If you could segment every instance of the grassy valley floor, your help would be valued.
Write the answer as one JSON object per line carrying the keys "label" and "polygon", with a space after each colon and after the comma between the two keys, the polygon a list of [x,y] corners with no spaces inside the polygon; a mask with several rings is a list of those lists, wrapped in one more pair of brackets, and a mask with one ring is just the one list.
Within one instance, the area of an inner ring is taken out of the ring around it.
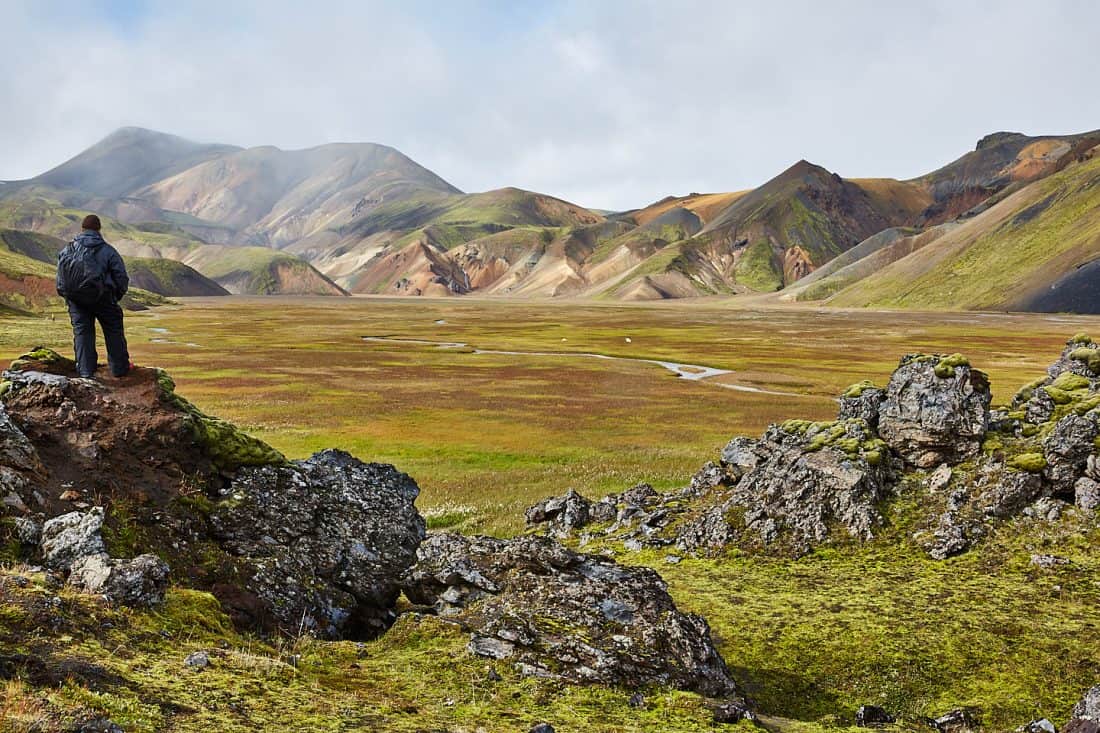
{"label": "grassy valley floor", "polygon": [[[634,305],[436,300],[243,298],[188,299],[180,306],[127,315],[134,360],[169,369],[181,393],[212,414],[233,420],[294,458],[328,446],[344,448],[367,460],[391,462],[417,479],[424,492],[418,503],[433,526],[504,535],[522,531],[522,510],[536,500],[572,487],[592,497],[648,480],[660,489],[680,486],[734,434],[756,435],[769,423],[793,417],[823,419],[835,414],[834,395],[863,378],[883,385],[902,354],[918,351],[961,352],[991,376],[996,404],[1042,372],[1072,333],[1100,330],[1100,319],[1069,316],[818,311],[804,308],[748,310],[711,302]],[[1010,730],[1042,715],[1063,723],[1074,701],[1100,678],[1100,587],[1093,580],[1100,536],[1071,524],[1010,526],[961,559],[929,561],[907,541],[913,529],[900,502],[882,539],[870,546],[826,549],[799,560],[739,556],[668,563],[662,553],[619,554],[621,562],[650,564],[664,575],[679,606],[707,616],[724,656],[771,722],[782,730],[807,731],[851,724],[856,707],[869,702],[912,717],[978,705],[988,730]],[[386,638],[363,646],[299,642],[300,648],[276,648],[231,632],[205,595],[177,588],[162,613],[87,611],[88,600],[63,597],[76,613],[112,614],[112,632],[64,626],[68,642],[52,641],[56,653],[106,656],[102,666],[125,682],[100,695],[73,681],[42,697],[12,681],[0,706],[97,704],[134,730],[248,730],[270,724],[304,730],[521,730],[541,718],[571,730],[708,730],[709,717],[695,696],[650,691],[642,713],[626,706],[628,694],[521,680],[500,669],[504,682],[487,681],[484,661],[465,656],[463,635],[403,621]],[[0,359],[8,360],[37,343],[63,348],[69,339],[67,320],[0,317]],[[572,356],[477,354],[470,347],[501,351],[590,353],[691,363],[733,371],[711,380],[788,394],[751,393],[679,378],[656,364]],[[34,649],[26,597],[46,592],[34,578],[18,591],[6,583],[0,623],[9,634],[27,628],[18,650]],[[229,648],[199,685],[176,680],[186,652],[225,644]],[[1073,561],[1048,572],[1030,565],[1035,552],[1057,554]],[[431,344],[362,341],[366,335],[467,344],[443,350]]]}

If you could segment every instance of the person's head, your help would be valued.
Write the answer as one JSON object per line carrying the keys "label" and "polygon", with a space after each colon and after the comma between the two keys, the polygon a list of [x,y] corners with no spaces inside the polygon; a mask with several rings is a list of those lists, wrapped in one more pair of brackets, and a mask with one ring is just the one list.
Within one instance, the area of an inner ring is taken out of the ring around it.
{"label": "person's head", "polygon": [[101,222],[98,216],[94,214],[89,214],[82,220],[82,228],[85,230],[90,230],[98,232],[101,230]]}

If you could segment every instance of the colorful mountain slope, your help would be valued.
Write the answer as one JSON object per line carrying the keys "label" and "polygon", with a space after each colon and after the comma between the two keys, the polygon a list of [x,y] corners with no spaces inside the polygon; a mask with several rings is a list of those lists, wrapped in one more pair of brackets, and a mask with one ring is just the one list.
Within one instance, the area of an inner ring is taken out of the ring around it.
{"label": "colorful mountain slope", "polygon": [[[937,239],[838,292],[828,303],[845,306],[951,309],[1021,309],[1050,310],[1067,306],[1057,296],[1096,289],[1084,276],[1095,271],[1094,263],[1100,256],[1100,157],[1093,150],[1061,171],[1023,187],[970,219],[964,220]],[[1100,312],[1100,298],[1092,294],[1073,308],[1080,312]]]}

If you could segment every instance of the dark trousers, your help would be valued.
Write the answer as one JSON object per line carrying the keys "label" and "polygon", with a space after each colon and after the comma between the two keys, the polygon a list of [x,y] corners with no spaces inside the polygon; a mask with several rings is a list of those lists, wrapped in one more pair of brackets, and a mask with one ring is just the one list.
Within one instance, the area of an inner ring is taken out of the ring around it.
{"label": "dark trousers", "polygon": [[110,368],[113,375],[117,377],[126,375],[129,370],[130,359],[124,329],[122,308],[112,298],[106,297],[92,307],[79,306],[69,300],[67,303],[74,334],[74,348],[78,372],[81,376],[90,377],[94,375],[98,365],[95,325],[97,320],[103,332]]}

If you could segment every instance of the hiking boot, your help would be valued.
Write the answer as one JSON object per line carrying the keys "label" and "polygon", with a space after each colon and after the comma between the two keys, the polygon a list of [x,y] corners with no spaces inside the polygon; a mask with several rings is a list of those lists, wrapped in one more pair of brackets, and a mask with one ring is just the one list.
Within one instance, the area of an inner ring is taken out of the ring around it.
{"label": "hiking boot", "polygon": [[128,375],[135,367],[134,361],[130,360],[127,366],[125,371],[121,373],[112,372],[112,376],[120,379]]}

